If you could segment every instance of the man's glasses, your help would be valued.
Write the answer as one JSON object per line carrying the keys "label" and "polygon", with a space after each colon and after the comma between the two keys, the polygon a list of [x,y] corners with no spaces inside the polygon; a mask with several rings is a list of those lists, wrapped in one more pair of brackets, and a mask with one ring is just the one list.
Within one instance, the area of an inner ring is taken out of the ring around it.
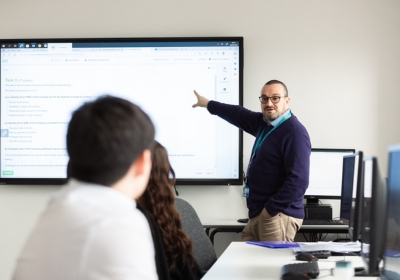
{"label": "man's glasses", "polygon": [[263,104],[269,103],[268,102],[269,98],[273,104],[275,104],[279,102],[281,97],[282,96],[274,96],[270,97],[263,95],[259,97],[260,102]]}

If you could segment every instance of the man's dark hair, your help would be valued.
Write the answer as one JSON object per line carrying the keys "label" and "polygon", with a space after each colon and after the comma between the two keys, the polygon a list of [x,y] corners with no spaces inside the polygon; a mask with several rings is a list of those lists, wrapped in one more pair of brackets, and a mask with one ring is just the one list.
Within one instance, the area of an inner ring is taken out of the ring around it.
{"label": "man's dark hair", "polygon": [[94,101],[85,103],[73,113],[67,132],[67,150],[69,155],[69,159],[67,172],[68,178],[74,178],[81,181],[110,186],[123,177],[134,162],[141,154],[146,149],[151,149],[153,145],[155,132],[154,126],[147,114],[142,111],[139,107],[126,100],[110,96],[103,96]]}
{"label": "man's dark hair", "polygon": [[288,94],[288,91],[286,85],[282,82],[278,80],[272,80],[268,81],[265,85],[280,84],[284,87],[286,93],[285,95],[287,98]]}

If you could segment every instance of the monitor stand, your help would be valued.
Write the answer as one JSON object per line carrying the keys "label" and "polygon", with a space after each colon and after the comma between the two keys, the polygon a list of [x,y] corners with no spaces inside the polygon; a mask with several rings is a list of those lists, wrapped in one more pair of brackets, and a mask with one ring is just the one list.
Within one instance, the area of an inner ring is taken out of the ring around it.
{"label": "monitor stand", "polygon": [[325,208],[330,207],[331,209],[331,204],[321,204],[319,203],[319,199],[317,199],[311,198],[313,199],[308,198],[307,200],[306,198],[306,204],[304,204],[304,207],[315,208],[322,207],[320,208]]}
{"label": "monitor stand", "polygon": [[307,198],[306,200],[306,204],[304,205],[315,205],[315,206],[319,205],[319,199],[313,198]]}

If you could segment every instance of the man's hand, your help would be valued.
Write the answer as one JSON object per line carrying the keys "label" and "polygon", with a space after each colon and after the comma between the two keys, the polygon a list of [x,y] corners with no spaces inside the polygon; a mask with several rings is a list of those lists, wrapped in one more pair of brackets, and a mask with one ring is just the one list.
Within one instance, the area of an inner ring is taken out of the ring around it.
{"label": "man's hand", "polygon": [[194,94],[196,95],[197,99],[197,103],[192,105],[193,108],[200,107],[207,107],[209,100],[206,98],[200,95],[194,90]]}
{"label": "man's hand", "polygon": [[272,217],[267,211],[264,207],[262,211],[261,210],[261,214],[264,218],[268,218]]}

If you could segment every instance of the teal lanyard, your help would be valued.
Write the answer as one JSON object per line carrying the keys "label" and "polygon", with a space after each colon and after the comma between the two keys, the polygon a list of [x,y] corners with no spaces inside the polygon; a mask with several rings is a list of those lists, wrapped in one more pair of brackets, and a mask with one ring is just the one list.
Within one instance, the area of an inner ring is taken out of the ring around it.
{"label": "teal lanyard", "polygon": [[253,159],[254,158],[257,151],[263,142],[269,135],[270,134],[284,122],[291,117],[291,113],[289,110],[289,112],[286,116],[282,118],[282,120],[267,133],[266,134],[267,127],[265,127],[257,140],[252,153],[248,166],[246,174],[246,176],[244,176],[244,181],[245,185],[243,189],[243,196],[247,198],[249,197],[249,187],[247,183],[248,179],[248,172]]}
{"label": "teal lanyard", "polygon": [[253,149],[253,152],[250,161],[249,166],[257,151],[261,145],[267,137],[270,134],[284,122],[291,117],[291,112],[290,112],[275,126],[265,135],[264,135],[266,131],[267,127],[265,127],[257,141]]}

